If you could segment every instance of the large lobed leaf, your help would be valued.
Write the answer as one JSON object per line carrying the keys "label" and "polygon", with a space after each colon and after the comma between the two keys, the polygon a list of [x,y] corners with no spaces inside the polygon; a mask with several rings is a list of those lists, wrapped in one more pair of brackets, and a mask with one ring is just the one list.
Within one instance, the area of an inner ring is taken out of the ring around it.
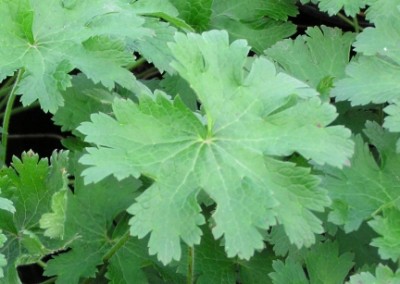
{"label": "large lobed leaf", "polygon": [[346,232],[357,230],[364,221],[371,220],[367,223],[380,235],[371,242],[371,246],[376,246],[382,259],[391,259],[396,260],[400,258],[400,244],[399,219],[400,213],[399,200],[400,188],[398,184],[398,165],[400,161],[400,156],[396,151],[395,145],[399,135],[386,132],[376,124],[368,123],[365,132],[369,139],[371,144],[376,147],[379,157],[379,164],[375,159],[369,148],[358,135],[355,139],[356,150],[351,162],[351,166],[342,170],[325,167],[325,176],[323,180],[324,187],[328,189],[333,202],[330,220],[336,224],[343,225]]}
{"label": "large lobed leaf", "polygon": [[[400,3],[397,1],[386,1],[389,3],[380,3],[380,1],[375,1],[369,10],[371,16],[375,23],[375,27],[366,28],[363,32],[358,35],[354,44],[355,49],[360,55],[347,66],[346,71],[346,77],[338,81],[335,87],[332,91],[332,95],[338,100],[346,100],[350,101],[352,105],[365,105],[370,103],[381,104],[390,103],[384,110],[389,115],[385,119],[384,126],[393,132],[399,132],[398,124],[395,122],[399,120],[400,114],[400,109],[398,105],[400,90],[400,50],[398,46],[400,39],[400,32],[398,28],[400,25]],[[398,142],[398,152],[400,149],[400,142]],[[379,14],[385,11],[385,16]]]}
{"label": "large lobed leaf", "polygon": [[279,42],[265,51],[265,54],[275,60],[283,67],[286,72],[316,88],[318,87],[322,79],[329,77],[336,79],[344,77],[345,73],[345,68],[349,61],[351,45],[355,36],[351,33],[344,33],[339,29],[323,26],[319,27],[308,28],[305,35],[298,36],[295,40],[287,39]]}
{"label": "large lobed leaf", "polygon": [[265,49],[273,45],[278,41],[295,33],[296,29],[295,25],[287,21],[289,16],[294,16],[298,13],[295,0],[268,0],[270,1],[258,0],[249,1],[243,0],[236,0],[234,3],[230,0],[208,0],[204,1],[194,0],[187,1],[183,0],[170,0],[177,7],[181,17],[198,31],[203,31],[213,29],[220,29],[227,30],[230,35],[233,39],[246,39],[255,51],[260,53]]}
{"label": "large lobed leaf", "polygon": [[59,106],[64,103],[60,91],[71,85],[69,72],[76,68],[84,73],[95,82],[100,82],[108,88],[112,88],[115,82],[129,89],[134,89],[137,85],[132,74],[123,67],[132,62],[133,56],[126,50],[124,42],[126,38],[135,39],[153,34],[151,30],[143,27],[144,19],[136,14],[134,8],[124,0],[109,0],[72,1],[8,0],[1,0],[0,5],[0,81],[12,74],[18,69],[25,69],[24,75],[18,89],[18,93],[23,95],[22,102],[26,105],[38,99],[44,111],[55,112]]}
{"label": "large lobed leaf", "polygon": [[326,193],[318,187],[319,181],[307,168],[301,168],[273,157],[290,155],[297,152],[319,164],[328,164],[340,167],[351,157],[353,144],[349,139],[349,131],[339,126],[325,127],[336,118],[335,109],[330,105],[319,101],[317,92],[301,82],[285,74],[277,73],[273,64],[264,58],[256,58],[249,72],[244,71],[244,67],[249,49],[245,41],[235,41],[230,46],[227,33],[220,31],[213,31],[202,34],[176,35],[176,43],[170,45],[176,59],[173,66],[195,91],[205,111],[205,117],[194,114],[178,98],[173,101],[157,90],[153,97],[141,96],[138,104],[128,100],[117,99],[113,104],[114,117],[104,114],[93,114],[90,122],[84,123],[77,129],[87,136],[85,140],[96,145],[87,149],[88,153],[79,160],[90,167],[83,172],[87,183],[96,182],[111,174],[121,179],[131,175],[137,177],[142,174],[154,179],[154,183],[146,190],[128,210],[133,216],[131,220],[131,234],[141,238],[150,233],[149,248],[151,254],[157,253],[160,260],[166,263],[181,256],[180,238],[190,246],[199,243],[202,232],[198,227],[206,222],[196,199],[201,189],[216,202],[217,207],[213,217],[216,224],[213,230],[214,238],[224,237],[226,251],[229,257],[237,255],[248,260],[256,249],[264,248],[263,235],[260,230],[265,230],[277,222],[283,224],[291,242],[298,246],[311,245],[314,241],[314,234],[323,232],[321,222],[311,211],[322,211],[329,203]]}

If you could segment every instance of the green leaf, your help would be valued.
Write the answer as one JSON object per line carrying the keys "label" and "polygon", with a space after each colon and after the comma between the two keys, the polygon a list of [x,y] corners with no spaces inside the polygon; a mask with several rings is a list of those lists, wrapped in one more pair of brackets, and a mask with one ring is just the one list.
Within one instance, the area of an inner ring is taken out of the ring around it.
{"label": "green leaf", "polygon": [[183,0],[171,0],[170,2],[176,7],[179,12],[179,17],[183,19],[187,23],[197,31],[201,32],[207,30],[209,26],[209,23],[212,12],[212,4],[216,1],[210,0],[189,0],[191,1]]}
{"label": "green leaf", "polygon": [[54,153],[50,160],[50,167],[46,159],[39,160],[38,155],[29,152],[22,154],[22,160],[14,157],[12,167],[0,169],[0,186],[5,196],[13,202],[16,210],[14,214],[9,213],[5,211],[0,211],[0,222],[2,225],[3,234],[7,237],[7,241],[0,251],[6,256],[7,262],[4,281],[0,283],[20,283],[17,277],[16,266],[19,264],[31,263],[52,252],[60,249],[61,244],[56,242],[50,242],[44,238],[38,228],[39,220],[43,214],[51,210],[51,197],[53,193],[66,188],[67,184],[67,179],[65,169],[67,162],[67,153]]}
{"label": "green leaf", "polygon": [[400,75],[400,51],[398,47],[398,43],[400,39],[400,33],[397,28],[400,24],[400,9],[394,9],[396,15],[389,14],[376,20],[376,27],[372,28],[366,28],[362,33],[357,36],[357,40],[354,44],[356,51],[362,54],[358,59],[350,63],[346,70],[347,77],[337,82],[332,94],[338,100],[349,100],[352,105],[365,105],[372,102],[377,104],[386,103],[390,105],[384,110],[390,115],[385,118],[384,126],[394,132],[399,132],[396,122],[398,120],[399,112],[397,105],[399,99],[400,87],[399,81]]}
{"label": "green leaf", "polygon": [[[272,271],[272,261],[273,255],[267,250],[255,253],[254,257],[248,261],[227,257],[223,247],[218,240],[214,240],[211,231],[207,226],[202,226],[204,235],[199,246],[192,248],[186,248],[189,252],[184,254],[179,264],[178,271],[184,275],[189,275],[188,269],[191,268],[188,264],[193,262],[194,274],[193,276],[197,284],[218,283],[255,283],[265,284],[272,283],[267,274]],[[189,256],[194,258],[189,260]]]}
{"label": "green leaf", "polygon": [[397,166],[400,160],[400,155],[396,153],[395,145],[399,135],[391,134],[384,130],[374,123],[368,123],[365,133],[378,151],[379,155],[379,163],[376,162],[368,146],[363,141],[359,135],[355,137],[356,146],[355,153],[350,162],[350,166],[342,169],[334,169],[329,167],[325,167],[325,176],[323,179],[323,184],[324,188],[328,189],[333,202],[333,211],[330,215],[330,220],[336,224],[343,224],[346,232],[357,230],[363,221],[372,217],[384,208],[394,206],[398,207],[398,201],[399,192],[397,184],[398,182]]}
{"label": "green leaf", "polygon": [[358,274],[354,275],[350,277],[350,281],[345,283],[354,284],[368,284],[377,283],[394,284],[399,283],[400,279],[400,270],[398,270],[394,273],[389,267],[379,264],[379,265],[376,269],[376,276],[374,276],[370,273],[368,272],[362,272]]}
{"label": "green leaf", "polygon": [[[239,18],[234,15],[229,15],[228,11],[216,9],[211,20],[211,27],[215,29],[227,30],[229,33],[232,39],[246,39],[252,47],[257,53],[261,53],[266,49],[270,47],[279,41],[292,35],[296,32],[296,27],[292,23],[277,21],[262,17],[248,20]],[[249,1],[244,1],[243,4],[248,5]],[[223,1],[228,3],[230,6],[230,1]],[[230,7],[222,7],[228,9]]]}
{"label": "green leaf", "polygon": [[235,1],[234,6],[230,0],[199,1],[199,0],[184,1],[180,0],[170,0],[178,9],[181,17],[199,32],[211,29],[223,29],[228,31],[232,39],[246,39],[255,51],[259,53],[271,46],[281,39],[288,37],[295,33],[296,29],[295,25],[289,22],[285,22],[289,16],[295,16],[297,13],[296,1],[290,0],[272,0],[268,1],[258,0],[249,1],[241,0]]}
{"label": "green leaf", "polygon": [[343,283],[347,275],[352,268],[354,264],[352,261],[354,255],[348,252],[339,255],[338,243],[327,242],[318,244],[311,249],[308,253],[305,258],[305,262],[307,269],[308,275],[311,283],[319,283],[330,284]]}
{"label": "green leaf", "polygon": [[274,272],[270,273],[269,275],[273,281],[274,284],[310,284],[307,278],[301,265],[297,262],[287,259],[285,263],[279,260],[273,261],[273,262]]}
{"label": "green leaf", "polygon": [[304,260],[305,269],[306,269],[309,280],[308,280],[301,264],[298,260],[297,262],[291,259],[287,259],[284,264],[282,261],[273,261],[273,267],[275,271],[269,274],[274,284],[285,283],[306,283],[315,284],[319,283],[330,284],[342,283],[350,270],[354,264],[352,261],[353,255],[347,252],[339,255],[338,243],[333,243],[328,241],[328,242],[316,244],[309,251],[305,253]]}
{"label": "green leaf", "polygon": [[[7,259],[6,259],[4,254],[0,254],[0,278],[2,278],[4,277],[4,273],[3,268],[6,267],[7,263]],[[1,230],[0,231],[0,250],[3,247],[7,240],[6,236],[3,234]]]}
{"label": "green leaf", "polygon": [[49,111],[53,113],[64,103],[60,92],[71,84],[68,73],[75,68],[80,70],[96,83],[100,82],[108,88],[113,88],[115,82],[129,89],[134,89],[139,86],[130,72],[122,67],[133,61],[132,55],[125,50],[124,43],[125,38],[135,39],[151,33],[151,31],[142,27],[145,19],[136,15],[132,7],[125,1],[121,0],[113,1],[112,5],[107,0],[96,1],[92,0],[83,2],[67,3],[56,1],[49,3],[38,0],[31,1],[23,0],[9,1],[11,0],[0,1],[0,16],[2,20],[0,32],[0,81],[22,67],[25,71],[17,92],[23,95],[21,99],[25,106],[38,99],[44,111]]}
{"label": "green leaf", "polygon": [[139,52],[147,61],[153,63],[161,72],[165,71],[170,74],[174,73],[174,71],[170,65],[173,59],[171,52],[168,48],[167,43],[173,41],[173,37],[176,31],[176,29],[167,24],[154,19],[146,19],[144,27],[151,29],[154,33],[154,35],[144,37],[128,41],[128,46],[131,50]]}
{"label": "green leaf", "polygon": [[[14,206],[12,201],[6,198],[0,197],[0,209],[8,211],[12,213],[15,213],[16,210]],[[0,192],[1,194],[1,190]]]}
{"label": "green leaf", "polygon": [[86,183],[96,182],[111,174],[120,179],[131,175],[137,177],[141,174],[154,179],[154,183],[146,190],[128,210],[133,216],[131,220],[131,234],[141,238],[150,233],[149,248],[150,254],[157,254],[162,262],[167,263],[181,256],[180,239],[190,246],[200,243],[201,230],[197,227],[205,222],[197,201],[197,196],[201,189],[218,204],[213,217],[216,223],[213,232],[215,238],[224,237],[226,251],[229,258],[236,255],[248,260],[256,250],[264,247],[261,231],[267,229],[277,221],[283,224],[291,242],[299,247],[311,245],[315,239],[314,234],[323,232],[320,220],[311,211],[322,211],[329,203],[326,193],[318,187],[319,179],[311,175],[309,169],[297,167],[292,163],[276,160],[270,156],[285,156],[296,152],[320,164],[326,163],[341,167],[352,154],[353,143],[349,140],[349,132],[342,127],[326,127],[336,116],[334,108],[330,104],[320,102],[315,91],[303,83],[287,75],[276,72],[273,64],[264,58],[256,58],[249,73],[243,70],[249,48],[244,41],[236,41],[229,45],[227,32],[212,31],[201,35],[176,35],[176,44],[170,44],[176,60],[173,66],[183,78],[187,80],[199,98],[206,113],[205,118],[200,118],[189,110],[179,98],[172,101],[159,91],[153,97],[141,95],[139,104],[126,100],[117,99],[113,104],[114,118],[104,114],[91,115],[92,122],[84,123],[77,129],[86,135],[85,141],[97,145],[87,149],[88,153],[81,158],[79,162],[91,166],[83,172]]}
{"label": "green leaf", "polygon": [[394,19],[399,16],[398,15],[400,10],[400,0],[394,0],[390,1],[382,0],[370,0],[368,1],[370,6],[367,10],[366,16],[367,17],[365,18],[374,23],[381,20],[385,20],[386,18],[390,18]]}
{"label": "green leaf", "polygon": [[[389,209],[383,210],[382,216],[375,216],[373,220],[369,221],[368,224],[381,236],[374,239],[371,243],[372,246],[378,247],[380,255],[382,259],[391,259],[396,262],[400,257],[400,211],[396,208],[391,208]],[[396,199],[395,201],[397,204],[398,202]]]}
{"label": "green leaf", "polygon": [[[336,15],[339,11],[343,9],[344,10],[346,15],[348,16],[352,16],[353,17],[360,12],[360,9],[363,9],[372,0],[317,0],[319,9],[322,11],[326,12],[331,16]],[[306,3],[311,1],[310,0],[301,0],[302,3]]]}
{"label": "green leaf", "polygon": [[289,39],[279,42],[272,47],[266,50],[265,54],[276,61],[291,75],[307,83],[316,88],[324,77],[328,76],[337,79],[344,77],[345,73],[345,68],[349,61],[350,51],[351,45],[354,39],[354,34],[350,33],[344,33],[338,29],[331,28],[324,26],[319,27],[308,28],[305,35],[299,36],[294,40]]}
{"label": "green leaf", "polygon": [[[64,232],[62,236],[65,241],[71,249],[67,252],[60,254],[49,261],[46,267],[45,275],[50,276],[57,275],[57,283],[77,283],[81,277],[94,277],[97,271],[97,266],[102,264],[104,260],[103,258],[122,236],[113,237],[109,235],[113,220],[119,213],[126,209],[133,200],[136,195],[136,191],[139,185],[138,181],[131,178],[121,182],[117,182],[114,178],[109,178],[98,184],[84,187],[82,179],[76,176],[75,182],[74,195],[69,190],[63,197],[63,192],[57,192],[64,198],[58,208],[63,212],[56,212],[50,214],[57,219],[57,223],[51,226],[63,226]],[[44,215],[42,221],[48,219],[50,215]],[[59,220],[64,220],[63,224]]]}
{"label": "green leaf", "polygon": [[62,92],[64,100],[64,106],[59,108],[52,118],[55,123],[60,126],[62,131],[71,131],[75,134],[80,134],[75,129],[84,121],[89,121],[91,113],[99,112],[101,111],[106,113],[111,112],[111,105],[114,98],[118,95],[109,91],[99,84],[95,84],[83,75],[79,75],[72,78],[72,86]]}
{"label": "green leaf", "polygon": [[162,90],[174,97],[179,96],[186,105],[193,111],[197,109],[197,99],[196,95],[189,85],[187,81],[184,80],[181,76],[177,75],[171,75],[173,76],[166,75],[160,83]]}
{"label": "green leaf", "polygon": [[41,228],[45,230],[44,235],[51,238],[56,238],[63,239],[64,237],[65,212],[67,205],[67,190],[63,190],[55,193],[52,197],[52,201],[51,208],[54,212],[43,214],[39,222]]}

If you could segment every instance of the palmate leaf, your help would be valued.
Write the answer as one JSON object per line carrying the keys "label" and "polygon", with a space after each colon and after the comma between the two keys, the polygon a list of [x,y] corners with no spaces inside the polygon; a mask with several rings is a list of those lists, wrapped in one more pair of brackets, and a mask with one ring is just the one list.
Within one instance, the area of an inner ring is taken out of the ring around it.
{"label": "palmate leaf", "polygon": [[229,0],[200,1],[196,0],[185,1],[181,0],[170,0],[178,9],[181,17],[198,31],[203,31],[213,29],[220,29],[227,30],[232,39],[246,39],[250,44],[255,52],[260,53],[280,40],[290,36],[296,32],[296,26],[289,22],[286,22],[289,16],[294,16],[298,13],[295,1],[291,0],[272,0],[268,1],[258,0],[249,1],[243,0],[237,0],[234,4]]}
{"label": "palmate leaf", "polygon": [[[311,2],[314,2],[312,3],[318,2],[318,6],[320,10],[326,12],[331,16],[335,15],[343,9],[346,15],[354,17],[355,15],[359,13],[361,9],[365,8],[372,0],[318,0],[314,1]],[[312,1],[311,0],[300,0],[302,4],[303,3],[307,3]]]}
{"label": "palmate leaf", "polygon": [[294,40],[289,39],[281,41],[265,51],[265,54],[279,63],[283,67],[285,71],[297,78],[306,82],[316,89],[323,78],[330,77],[336,79],[344,77],[345,73],[345,68],[349,61],[350,51],[351,45],[355,37],[353,33],[344,33],[338,29],[331,28],[324,26],[319,27],[308,28],[305,35],[299,36]]}
{"label": "palmate leaf", "polygon": [[16,268],[17,264],[22,264],[35,262],[45,255],[61,248],[63,244],[56,242],[50,242],[43,237],[38,225],[39,220],[43,213],[51,211],[51,197],[53,193],[66,188],[67,184],[66,174],[65,170],[67,158],[66,152],[57,154],[55,152],[50,159],[51,164],[45,159],[39,160],[38,155],[29,152],[23,154],[21,160],[14,157],[12,167],[8,168],[3,168],[0,172],[0,183],[4,196],[13,201],[16,211],[12,214],[0,209],[0,225],[4,235],[8,238],[4,246],[0,248],[0,252],[6,256],[7,264],[5,271],[5,278],[0,283],[20,283],[17,276]]}
{"label": "palmate leaf", "polygon": [[134,39],[147,35],[151,35],[152,31],[142,27],[144,19],[136,14],[134,9],[126,1],[120,0],[109,1],[105,0],[73,1],[67,5],[60,1],[45,2],[38,0],[1,0],[0,5],[0,16],[2,20],[0,24],[0,81],[12,74],[18,69],[24,69],[25,72],[17,92],[22,95],[22,101],[25,106],[38,99],[44,111],[55,112],[63,102],[60,91],[71,85],[68,73],[75,68],[79,69],[95,82],[100,82],[108,88],[112,88],[115,82],[129,89],[135,89],[137,84],[132,74],[122,67],[133,61],[132,55],[124,49],[124,39],[129,38]]}
{"label": "palmate leaf", "polygon": [[271,283],[268,273],[272,272],[272,261],[274,257],[268,249],[261,252],[256,252],[254,256],[248,261],[227,257],[223,247],[218,240],[213,238],[210,228],[203,226],[202,229],[204,233],[200,245],[193,247],[191,253],[184,253],[178,267],[178,273],[185,275],[189,274],[188,270],[189,256],[193,257],[194,269],[194,277],[197,284],[220,283],[233,284],[238,282],[243,283],[266,284]]}
{"label": "palmate leaf", "polygon": [[64,240],[70,250],[59,254],[48,261],[45,271],[46,276],[57,276],[57,283],[63,284],[78,283],[80,278],[95,278],[99,267],[107,262],[106,271],[106,277],[113,283],[151,283],[145,270],[154,269],[153,273],[163,275],[168,268],[164,269],[156,259],[148,256],[145,241],[130,237],[123,233],[128,232],[127,218],[118,218],[118,228],[113,224],[113,220],[131,204],[137,194],[137,190],[140,185],[139,181],[133,178],[129,178],[119,182],[111,176],[100,183],[84,186],[82,178],[80,177],[81,167],[77,167],[74,192],[69,191],[58,191],[53,196],[53,212],[44,214],[41,219],[41,225],[47,225],[46,221],[50,219],[52,222],[45,233],[51,237]]}
{"label": "palmate leaf", "polygon": [[83,172],[87,183],[96,182],[111,174],[120,179],[132,175],[137,177],[141,174],[153,178],[154,182],[128,210],[133,216],[131,220],[131,234],[141,238],[150,233],[149,248],[151,254],[157,253],[160,260],[166,263],[181,256],[180,238],[190,246],[200,243],[201,231],[198,226],[206,222],[196,199],[201,189],[217,203],[217,209],[213,215],[216,225],[213,229],[214,238],[224,237],[226,251],[229,257],[237,255],[241,258],[249,259],[256,249],[264,248],[263,237],[259,230],[267,229],[277,221],[283,224],[291,242],[298,246],[311,245],[314,241],[314,233],[323,232],[321,222],[311,211],[322,211],[329,203],[326,193],[318,188],[319,180],[310,174],[310,169],[297,167],[293,164],[272,158],[272,156],[285,156],[297,152],[319,164],[326,163],[340,167],[351,157],[353,145],[349,138],[350,132],[341,126],[326,127],[336,116],[334,107],[319,101],[317,92],[301,82],[285,74],[277,73],[273,64],[264,58],[256,58],[249,73],[244,72],[244,67],[249,49],[245,41],[236,41],[229,46],[228,33],[221,31],[213,31],[198,35],[176,34],[176,43],[170,46],[176,59],[173,65],[180,75],[188,81],[200,100],[205,111],[205,117],[200,118],[187,108],[179,98],[172,101],[159,91],[153,97],[141,95],[138,105],[128,100],[117,99],[113,104],[114,118],[105,114],[95,114],[91,116],[92,122],[84,123],[77,129],[86,135],[85,141],[97,145],[87,149],[88,153],[81,158],[82,163],[91,166]]}
{"label": "palmate leaf", "polygon": [[[398,28],[400,24],[400,7],[392,7],[391,13],[375,19],[375,28],[367,28],[357,36],[356,42],[354,44],[355,50],[361,54],[357,59],[350,63],[346,69],[347,77],[342,79],[337,82],[335,87],[332,91],[332,95],[338,100],[349,100],[352,105],[365,105],[371,103],[379,104],[390,103],[384,110],[389,115],[385,119],[384,126],[393,132],[399,132],[398,126],[395,122],[399,119],[400,111],[398,104],[400,97],[400,51],[398,44],[400,37],[400,32]],[[400,151],[400,142],[398,142],[398,151]],[[372,6],[371,9],[373,8],[378,6]]]}
{"label": "palmate leaf", "polygon": [[326,242],[324,243],[320,243],[312,247],[304,256],[305,268],[307,270],[308,280],[300,262],[296,262],[290,259],[286,260],[285,263],[279,260],[273,262],[273,266],[275,271],[269,274],[272,279],[274,284],[296,284],[294,283],[309,284],[319,283],[330,284],[343,283],[348,273],[354,264],[352,261],[353,255],[347,252],[339,255],[338,243]]}
{"label": "palmate leaf", "polygon": [[80,75],[71,77],[72,86],[63,91],[62,94],[64,101],[64,105],[58,108],[52,119],[57,125],[61,126],[61,131],[70,131],[77,135],[80,133],[75,130],[83,121],[89,121],[91,113],[100,112],[104,112],[106,113],[111,112],[111,105],[113,100],[117,94],[108,90],[100,84],[95,84],[81,73]]}
{"label": "palmate leaf", "polygon": [[400,282],[400,270],[393,272],[389,267],[379,264],[379,265],[376,269],[375,276],[368,272],[362,272],[357,274],[350,277],[350,281],[345,283],[350,284],[364,284],[376,283],[395,284]]}
{"label": "palmate leaf", "polygon": [[378,247],[379,255],[384,259],[390,258],[396,260],[400,257],[399,227],[398,220],[400,212],[399,199],[400,189],[398,183],[398,165],[400,161],[400,156],[396,151],[395,145],[399,135],[389,133],[381,128],[376,124],[368,123],[365,132],[369,139],[371,144],[375,146],[379,154],[379,165],[375,160],[367,145],[365,145],[360,136],[355,137],[356,145],[356,151],[351,161],[351,167],[340,170],[326,167],[325,170],[326,175],[323,180],[324,188],[328,189],[333,202],[333,211],[330,215],[330,220],[336,224],[343,225],[346,232],[357,230],[363,221],[371,219],[368,223],[381,237],[373,239],[371,245]]}

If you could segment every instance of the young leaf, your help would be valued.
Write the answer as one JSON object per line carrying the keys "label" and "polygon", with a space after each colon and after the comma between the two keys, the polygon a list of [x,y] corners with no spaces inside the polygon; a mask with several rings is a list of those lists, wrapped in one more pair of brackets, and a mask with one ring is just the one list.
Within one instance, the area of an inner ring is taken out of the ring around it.
{"label": "young leaf", "polygon": [[281,41],[265,51],[265,54],[276,61],[291,75],[307,83],[316,88],[323,78],[328,76],[337,79],[344,77],[345,73],[345,68],[349,61],[350,51],[351,45],[355,37],[353,33],[344,33],[338,29],[331,28],[324,26],[319,27],[308,28],[305,35],[299,36],[294,40],[289,39]]}
{"label": "young leaf", "polygon": [[38,155],[29,152],[23,154],[21,160],[13,158],[13,168],[3,168],[0,172],[0,186],[3,190],[3,194],[9,199],[13,201],[16,210],[13,215],[5,211],[0,211],[0,221],[4,235],[8,238],[4,246],[0,250],[5,255],[8,262],[5,273],[4,283],[19,283],[16,270],[16,263],[24,264],[25,260],[29,263],[36,261],[45,255],[60,248],[60,244],[56,242],[49,242],[42,236],[42,232],[38,230],[37,225],[43,213],[51,211],[51,197],[53,193],[66,188],[67,182],[65,169],[67,160],[67,153],[53,154],[50,161],[50,167],[46,159],[39,160]]}
{"label": "young leaf", "polygon": [[276,223],[275,218],[284,226],[291,242],[300,247],[314,243],[314,234],[323,232],[321,222],[311,211],[321,211],[330,203],[324,191],[318,188],[319,180],[310,174],[309,169],[296,167],[291,163],[277,160],[269,156],[285,156],[296,152],[320,164],[326,163],[340,167],[345,163],[352,153],[353,144],[349,139],[349,132],[342,127],[326,127],[336,116],[334,107],[320,102],[315,91],[303,83],[285,74],[277,73],[273,64],[264,58],[256,58],[248,74],[243,70],[249,48],[244,41],[236,41],[230,45],[227,32],[211,31],[202,35],[188,34],[177,34],[176,43],[170,45],[176,61],[173,65],[180,75],[189,82],[204,107],[206,117],[201,119],[190,111],[178,98],[172,102],[162,93],[156,92],[154,97],[141,95],[139,105],[130,101],[117,99],[113,104],[114,118],[104,114],[91,115],[92,122],[84,123],[77,129],[86,135],[85,141],[97,145],[87,149],[88,153],[79,161],[90,166],[83,174],[87,183],[96,182],[111,174],[120,179],[132,175],[137,177],[141,174],[154,179],[152,186],[146,190],[128,210],[133,216],[130,222],[132,235],[143,237],[151,232],[149,247],[151,255],[157,253],[160,260],[166,263],[181,256],[180,238],[190,246],[200,243],[201,230],[197,227],[205,222],[196,199],[200,190],[205,191],[218,205],[213,217],[216,223],[213,232],[215,239],[224,236],[226,251],[229,257],[237,255],[241,258],[249,259],[256,249],[264,248],[263,237],[259,230],[268,228]]}
{"label": "young leaf", "polygon": [[151,34],[151,31],[142,27],[144,21],[142,17],[136,15],[130,4],[122,0],[110,2],[105,0],[78,1],[72,5],[63,6],[61,1],[44,2],[39,0],[30,1],[26,0],[5,0],[0,2],[0,16],[2,20],[0,32],[0,81],[14,72],[18,69],[24,69],[25,73],[19,86],[18,93],[22,94],[22,103],[27,105],[38,99],[44,111],[49,111],[53,113],[64,103],[60,91],[71,85],[69,73],[75,68],[79,69],[95,82],[100,82],[108,88],[114,87],[114,82],[132,90],[138,86],[131,73],[122,67],[133,61],[132,55],[124,49],[124,38],[136,38]]}

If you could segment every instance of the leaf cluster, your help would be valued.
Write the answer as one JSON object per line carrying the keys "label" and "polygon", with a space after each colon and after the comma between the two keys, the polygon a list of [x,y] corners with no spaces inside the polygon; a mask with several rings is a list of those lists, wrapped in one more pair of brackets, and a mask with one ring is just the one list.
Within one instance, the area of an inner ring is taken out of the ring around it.
{"label": "leaf cluster", "polygon": [[[400,184],[400,96],[400,0],[352,0],[274,0],[270,1],[194,0],[96,0],[78,1],[0,0],[0,106],[3,110],[0,181],[0,283],[21,283],[19,267],[35,264],[41,266],[45,283],[311,283],[400,283]],[[37,106],[49,114],[63,133],[63,149],[57,149],[48,159],[28,150],[6,162],[10,115]],[[307,28],[304,33],[296,32],[296,17],[305,6],[328,13],[332,22],[341,19],[351,25],[348,30],[322,25]],[[13,107],[17,96],[23,106]]]}

